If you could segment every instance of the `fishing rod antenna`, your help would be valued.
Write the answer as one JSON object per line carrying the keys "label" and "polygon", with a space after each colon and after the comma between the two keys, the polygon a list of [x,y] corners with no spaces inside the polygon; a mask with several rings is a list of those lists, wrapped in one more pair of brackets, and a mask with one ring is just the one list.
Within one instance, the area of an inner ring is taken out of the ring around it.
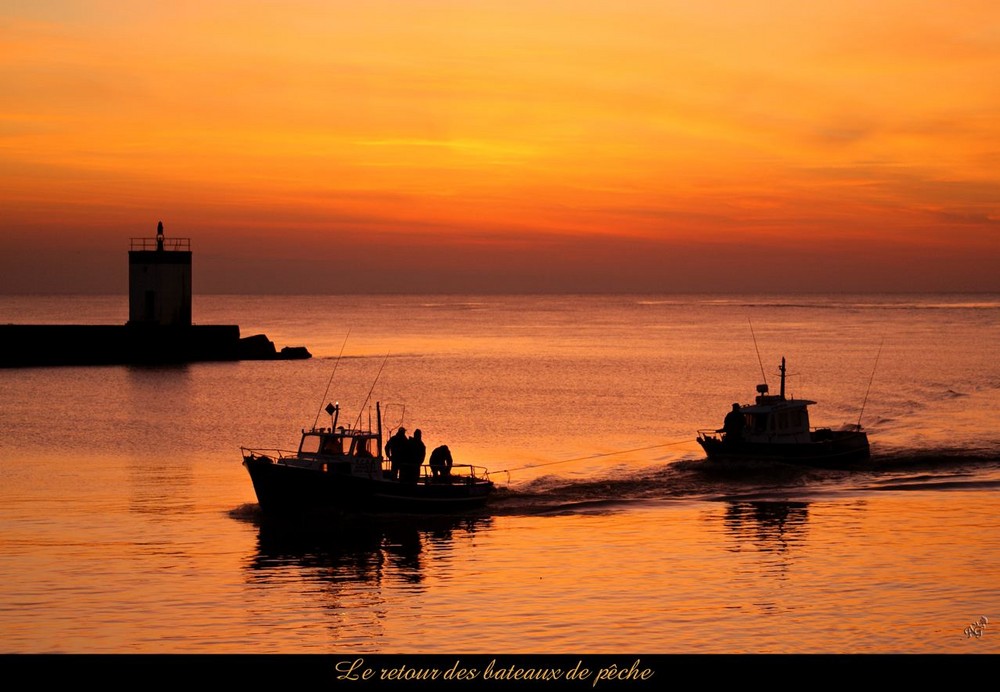
{"label": "fishing rod antenna", "polygon": [[313,429],[315,429],[319,418],[324,409],[323,404],[326,400],[327,395],[335,374],[351,331],[349,327],[343,343],[343,344],[334,366],[333,372],[332,372],[320,403],[319,409],[314,420]]}
{"label": "fishing rod antenna", "polygon": [[748,316],[748,324],[749,324],[757,356],[763,379],[763,384],[767,385],[767,380],[763,365],[752,324],[752,322]]}
{"label": "fishing rod antenna", "polygon": [[867,401],[874,377],[881,351],[884,344],[884,337],[883,335],[876,357],[872,372],[870,378],[857,423],[857,430],[861,431],[861,421]]}
{"label": "fishing rod antenna", "polygon": [[357,420],[355,424],[355,429],[357,429],[360,424],[362,415],[370,400],[373,391],[389,357],[388,351],[378,371],[366,398],[359,411]]}

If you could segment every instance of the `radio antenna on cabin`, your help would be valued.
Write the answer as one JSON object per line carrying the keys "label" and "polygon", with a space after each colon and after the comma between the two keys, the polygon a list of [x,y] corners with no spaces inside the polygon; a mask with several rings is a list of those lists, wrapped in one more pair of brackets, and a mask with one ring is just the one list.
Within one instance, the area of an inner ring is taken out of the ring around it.
{"label": "radio antenna on cabin", "polygon": [[883,337],[878,350],[870,379],[859,415],[857,426],[857,430],[861,431],[861,420],[873,380],[874,378],[875,372],[881,351],[884,344],[884,337]]}
{"label": "radio antenna on cabin", "polygon": [[756,352],[763,379],[763,382],[766,386],[767,382],[766,376],[756,339],[750,318],[748,316],[748,324],[749,324]]}
{"label": "radio antenna on cabin", "polygon": [[315,418],[313,428],[314,429],[323,410],[323,404],[326,400],[327,395],[335,374],[345,347],[346,347],[347,340],[350,334],[350,327],[348,331],[341,349],[336,361],[321,402],[320,407]]}

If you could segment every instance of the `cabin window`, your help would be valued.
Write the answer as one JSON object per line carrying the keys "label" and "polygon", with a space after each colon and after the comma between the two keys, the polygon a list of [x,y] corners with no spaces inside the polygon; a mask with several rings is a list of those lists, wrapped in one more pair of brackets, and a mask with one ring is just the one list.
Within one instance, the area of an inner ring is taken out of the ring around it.
{"label": "cabin window", "polygon": [[753,419],[753,432],[758,433],[766,432],[768,428],[769,416],[765,414],[755,415]]}
{"label": "cabin window", "polygon": [[303,437],[300,447],[300,453],[313,454],[318,453],[320,446],[320,437],[316,435],[308,435]]}
{"label": "cabin window", "polygon": [[339,437],[328,437],[324,439],[322,447],[322,454],[338,455],[343,453],[343,440]]}
{"label": "cabin window", "polygon": [[776,417],[776,430],[784,430],[788,428],[789,422],[789,417],[787,412],[779,412]]}
{"label": "cabin window", "polygon": [[371,458],[375,455],[372,452],[372,446],[373,438],[358,438],[355,442],[354,454],[358,457],[364,457]]}

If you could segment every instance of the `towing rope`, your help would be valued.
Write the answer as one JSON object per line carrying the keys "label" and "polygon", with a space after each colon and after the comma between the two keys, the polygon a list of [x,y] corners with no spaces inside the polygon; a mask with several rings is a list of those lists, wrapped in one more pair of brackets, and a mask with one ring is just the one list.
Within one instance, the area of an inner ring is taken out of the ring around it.
{"label": "towing rope", "polygon": [[595,454],[568,459],[529,465],[516,468],[497,471],[491,473],[505,473],[509,474],[512,471],[517,471],[536,468],[553,465],[580,461],[624,454],[635,452],[644,451],[670,446],[674,446],[691,442],[690,438],[681,440],[653,445],[637,448]]}

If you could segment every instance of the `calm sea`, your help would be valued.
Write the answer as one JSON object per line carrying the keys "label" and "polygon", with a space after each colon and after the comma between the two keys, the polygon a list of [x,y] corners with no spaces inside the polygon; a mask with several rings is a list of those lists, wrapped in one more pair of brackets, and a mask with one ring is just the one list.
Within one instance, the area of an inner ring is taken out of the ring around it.
{"label": "calm sea", "polygon": [[[8,653],[535,653],[1000,652],[1000,296],[835,296],[305,297],[196,296],[196,323],[241,325],[243,335],[265,333],[280,346],[307,346],[315,358],[306,361],[193,364],[188,366],[0,369],[0,651]],[[294,447],[328,401],[338,401],[345,417],[370,416],[366,403],[381,402],[388,426],[421,427],[428,448],[448,443],[458,462],[488,466],[503,490],[489,511],[459,517],[362,519],[292,530],[262,522],[239,447]],[[776,388],[780,358],[787,357],[789,394],[814,400],[812,423],[836,427],[861,421],[872,439],[873,460],[860,471],[808,471],[773,464],[741,469],[707,467],[694,440],[698,428],[718,428],[733,401],[748,402],[763,379]],[[124,323],[127,298],[113,297],[0,297],[0,323]]]}

